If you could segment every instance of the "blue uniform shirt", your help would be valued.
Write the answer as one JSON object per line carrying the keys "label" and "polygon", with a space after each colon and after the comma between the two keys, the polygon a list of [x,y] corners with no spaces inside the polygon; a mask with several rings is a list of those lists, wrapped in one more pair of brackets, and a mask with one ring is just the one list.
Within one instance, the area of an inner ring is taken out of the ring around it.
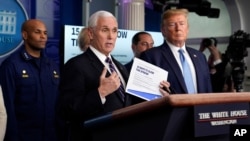
{"label": "blue uniform shirt", "polygon": [[8,116],[7,123],[6,135],[5,139],[9,141],[56,141],[55,120],[55,107],[58,95],[59,73],[59,69],[58,65],[48,58],[42,53],[39,59],[31,57],[24,48],[14,53],[3,62],[0,68],[0,82],[2,86],[4,100]]}

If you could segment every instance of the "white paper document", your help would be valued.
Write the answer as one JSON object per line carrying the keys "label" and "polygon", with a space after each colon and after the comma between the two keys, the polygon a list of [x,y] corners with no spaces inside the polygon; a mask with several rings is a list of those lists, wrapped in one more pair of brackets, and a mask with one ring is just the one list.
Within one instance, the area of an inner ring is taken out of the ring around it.
{"label": "white paper document", "polygon": [[149,101],[155,99],[162,97],[162,95],[159,90],[160,81],[167,80],[168,74],[169,73],[165,70],[159,67],[142,60],[137,58],[134,58],[133,64],[131,69],[129,79],[126,88],[126,92],[130,94],[141,98]]}

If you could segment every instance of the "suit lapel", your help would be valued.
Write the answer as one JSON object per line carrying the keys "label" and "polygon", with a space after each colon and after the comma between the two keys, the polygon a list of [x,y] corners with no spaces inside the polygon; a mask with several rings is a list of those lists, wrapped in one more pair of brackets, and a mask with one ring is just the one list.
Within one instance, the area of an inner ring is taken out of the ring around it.
{"label": "suit lapel", "polygon": [[197,54],[192,51],[192,50],[187,47],[186,48],[186,49],[194,65],[196,71],[198,67],[199,69],[200,62],[199,64],[199,60]]}
{"label": "suit lapel", "polygon": [[199,69],[205,67],[201,65],[204,65],[200,63],[200,59],[201,60],[199,57],[201,56],[199,56],[194,52],[192,51],[194,50],[192,50],[187,47],[186,46],[187,51],[189,54],[193,63],[195,70],[197,81],[197,91],[199,91],[200,87],[199,89],[199,84],[203,83],[201,82],[200,81],[198,78],[203,78],[202,73],[198,73],[197,70],[201,70]]}
{"label": "suit lapel", "polygon": [[99,71],[100,75],[102,73],[104,66],[100,60],[98,58],[92,51],[91,49],[86,49],[88,50],[84,53],[87,55],[90,62],[94,68],[95,69],[98,71]]}
{"label": "suit lapel", "polygon": [[[170,65],[170,69],[172,69],[175,76],[176,76],[178,81],[183,89],[186,91],[187,91],[185,83],[183,78],[182,75],[179,75],[183,73],[182,72],[179,66],[179,65],[176,60],[172,52],[166,42],[165,42],[163,46],[161,46],[162,52],[165,60],[168,65],[169,67]],[[172,75],[173,75],[173,74],[169,74]]]}
{"label": "suit lapel", "polygon": [[[100,60],[98,58],[91,50],[92,49],[87,49],[87,51],[85,52],[89,59],[89,60],[94,68],[99,71],[100,75],[102,73],[104,66]],[[128,79],[128,74],[126,72],[128,71],[124,70],[124,69],[112,56],[112,61],[114,62],[116,66],[119,70],[119,71],[123,77],[123,78],[125,81],[126,83]],[[118,90],[114,92],[121,101],[121,102],[123,101],[121,96],[118,91]],[[106,74],[106,78],[107,77],[111,75],[108,71]]]}

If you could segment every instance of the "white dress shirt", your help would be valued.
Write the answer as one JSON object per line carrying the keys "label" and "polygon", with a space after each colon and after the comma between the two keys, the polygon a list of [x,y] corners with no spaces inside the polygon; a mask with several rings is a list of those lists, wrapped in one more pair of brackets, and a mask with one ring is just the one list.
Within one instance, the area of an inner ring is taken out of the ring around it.
{"label": "white dress shirt", "polygon": [[178,64],[182,71],[183,71],[181,63],[180,58],[179,52],[178,52],[180,48],[182,48],[184,51],[184,56],[186,60],[190,67],[192,75],[193,83],[194,83],[195,93],[197,93],[197,86],[196,73],[195,68],[190,56],[189,55],[186,49],[185,44],[181,47],[179,47],[176,46],[167,41],[166,41],[170,48],[172,52],[173,53],[176,60]]}

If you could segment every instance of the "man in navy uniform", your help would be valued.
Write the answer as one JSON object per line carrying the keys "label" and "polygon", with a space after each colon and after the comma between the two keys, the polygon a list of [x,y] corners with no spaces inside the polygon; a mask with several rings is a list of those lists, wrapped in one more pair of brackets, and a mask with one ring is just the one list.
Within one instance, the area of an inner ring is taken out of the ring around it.
{"label": "man in navy uniform", "polygon": [[10,55],[2,64],[0,70],[0,81],[2,86],[3,96],[7,113],[7,126],[5,138],[6,141],[57,141],[55,125],[55,107],[58,94],[59,74],[59,69],[57,64],[47,57],[45,55],[43,51],[45,48],[47,40],[47,30],[45,25],[41,20],[31,19],[24,22],[22,26],[22,36],[25,44],[16,52]]}

